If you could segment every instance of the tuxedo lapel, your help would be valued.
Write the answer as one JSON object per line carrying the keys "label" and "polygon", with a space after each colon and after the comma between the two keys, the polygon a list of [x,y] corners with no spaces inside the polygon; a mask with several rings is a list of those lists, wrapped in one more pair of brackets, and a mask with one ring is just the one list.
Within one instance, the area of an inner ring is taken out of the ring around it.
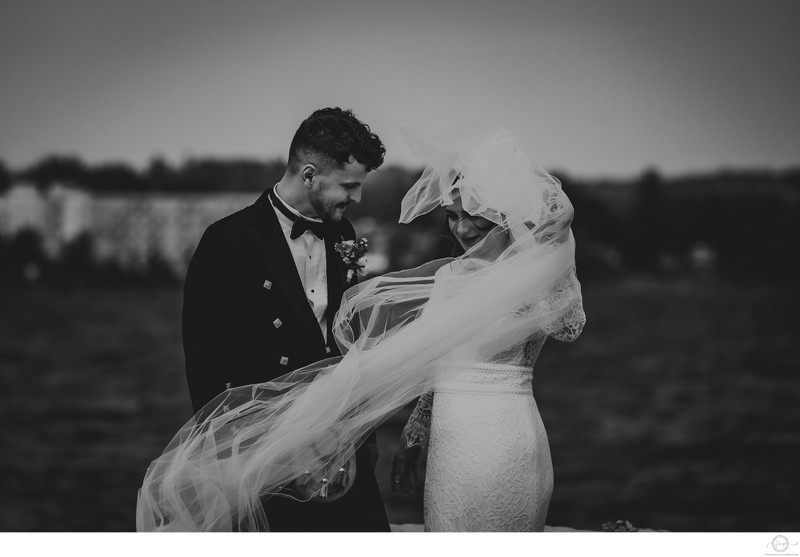
{"label": "tuxedo lapel", "polygon": [[[326,266],[328,275],[328,325],[332,325],[334,316],[339,309],[344,291],[348,289],[347,278],[347,271],[341,256],[336,252],[335,244],[342,241],[344,239],[333,224],[329,223],[325,241]],[[330,337],[327,341],[331,342]]]}
{"label": "tuxedo lapel", "polygon": [[263,194],[251,208],[247,228],[253,239],[258,256],[267,268],[268,275],[263,278],[272,282],[276,290],[287,299],[310,338],[318,338],[321,343],[323,338],[318,322],[311,308],[304,290],[292,255],[272,206],[266,194]]}
{"label": "tuxedo lapel", "polygon": [[325,239],[326,253],[326,264],[328,295],[328,306],[327,313],[329,325],[332,324],[334,315],[339,308],[344,291],[347,287],[346,282],[346,270],[343,262],[340,256],[335,249],[335,244],[343,240],[341,236],[337,231],[335,226],[328,222],[328,228]]}

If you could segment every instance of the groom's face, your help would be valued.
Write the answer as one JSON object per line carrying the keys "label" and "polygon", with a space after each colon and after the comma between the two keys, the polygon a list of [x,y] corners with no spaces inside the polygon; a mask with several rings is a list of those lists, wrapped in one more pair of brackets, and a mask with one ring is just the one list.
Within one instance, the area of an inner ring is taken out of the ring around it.
{"label": "groom's face", "polygon": [[309,201],[320,219],[327,221],[340,221],[349,205],[360,202],[362,185],[367,176],[368,172],[363,164],[353,159],[341,168],[333,167],[325,173],[318,172],[314,177],[309,193]]}

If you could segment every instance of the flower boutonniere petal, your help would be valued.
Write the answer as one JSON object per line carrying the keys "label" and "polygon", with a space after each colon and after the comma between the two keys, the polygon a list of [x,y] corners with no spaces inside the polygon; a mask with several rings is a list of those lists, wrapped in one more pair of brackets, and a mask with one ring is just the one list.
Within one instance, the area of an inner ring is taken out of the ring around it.
{"label": "flower boutonniere petal", "polygon": [[334,247],[344,263],[347,270],[347,276],[346,281],[348,284],[356,273],[364,275],[366,271],[367,261],[366,254],[368,245],[368,241],[364,237],[357,240],[347,240],[335,244]]}

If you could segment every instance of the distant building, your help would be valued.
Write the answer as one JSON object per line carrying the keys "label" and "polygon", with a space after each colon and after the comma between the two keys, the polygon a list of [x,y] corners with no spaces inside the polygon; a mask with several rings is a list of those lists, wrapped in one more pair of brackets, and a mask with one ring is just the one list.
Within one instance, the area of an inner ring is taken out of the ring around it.
{"label": "distant building", "polygon": [[0,236],[12,237],[23,230],[33,230],[41,236],[44,250],[50,257],[57,258],[65,246],[83,234],[91,237],[94,257],[99,261],[114,260],[125,268],[145,269],[152,257],[158,257],[166,261],[178,276],[185,273],[188,263],[205,228],[213,222],[254,202],[258,195],[254,193],[196,194],[175,194],[141,193],[91,195],[83,190],[57,184],[44,192],[29,184],[17,184],[0,197]]}
{"label": "distant building", "polygon": [[0,199],[0,235],[6,236],[13,235],[24,229],[42,230],[45,226],[47,207],[46,201],[37,188],[28,184],[20,184],[7,191]]}

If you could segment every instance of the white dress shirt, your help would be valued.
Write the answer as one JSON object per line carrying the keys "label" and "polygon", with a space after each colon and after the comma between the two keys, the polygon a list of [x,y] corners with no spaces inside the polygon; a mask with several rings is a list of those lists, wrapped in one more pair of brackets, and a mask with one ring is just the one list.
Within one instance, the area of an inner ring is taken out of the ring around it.
{"label": "white dress shirt", "polygon": [[[271,202],[293,257],[302,284],[307,298],[320,326],[324,338],[327,343],[327,320],[325,314],[328,303],[328,295],[326,261],[326,249],[324,241],[320,239],[309,230],[304,231],[302,235],[294,239],[290,238],[293,222],[277,208]],[[277,188],[274,193],[290,212],[299,218],[323,222],[317,219],[309,219],[301,214],[287,203],[278,193]]]}

